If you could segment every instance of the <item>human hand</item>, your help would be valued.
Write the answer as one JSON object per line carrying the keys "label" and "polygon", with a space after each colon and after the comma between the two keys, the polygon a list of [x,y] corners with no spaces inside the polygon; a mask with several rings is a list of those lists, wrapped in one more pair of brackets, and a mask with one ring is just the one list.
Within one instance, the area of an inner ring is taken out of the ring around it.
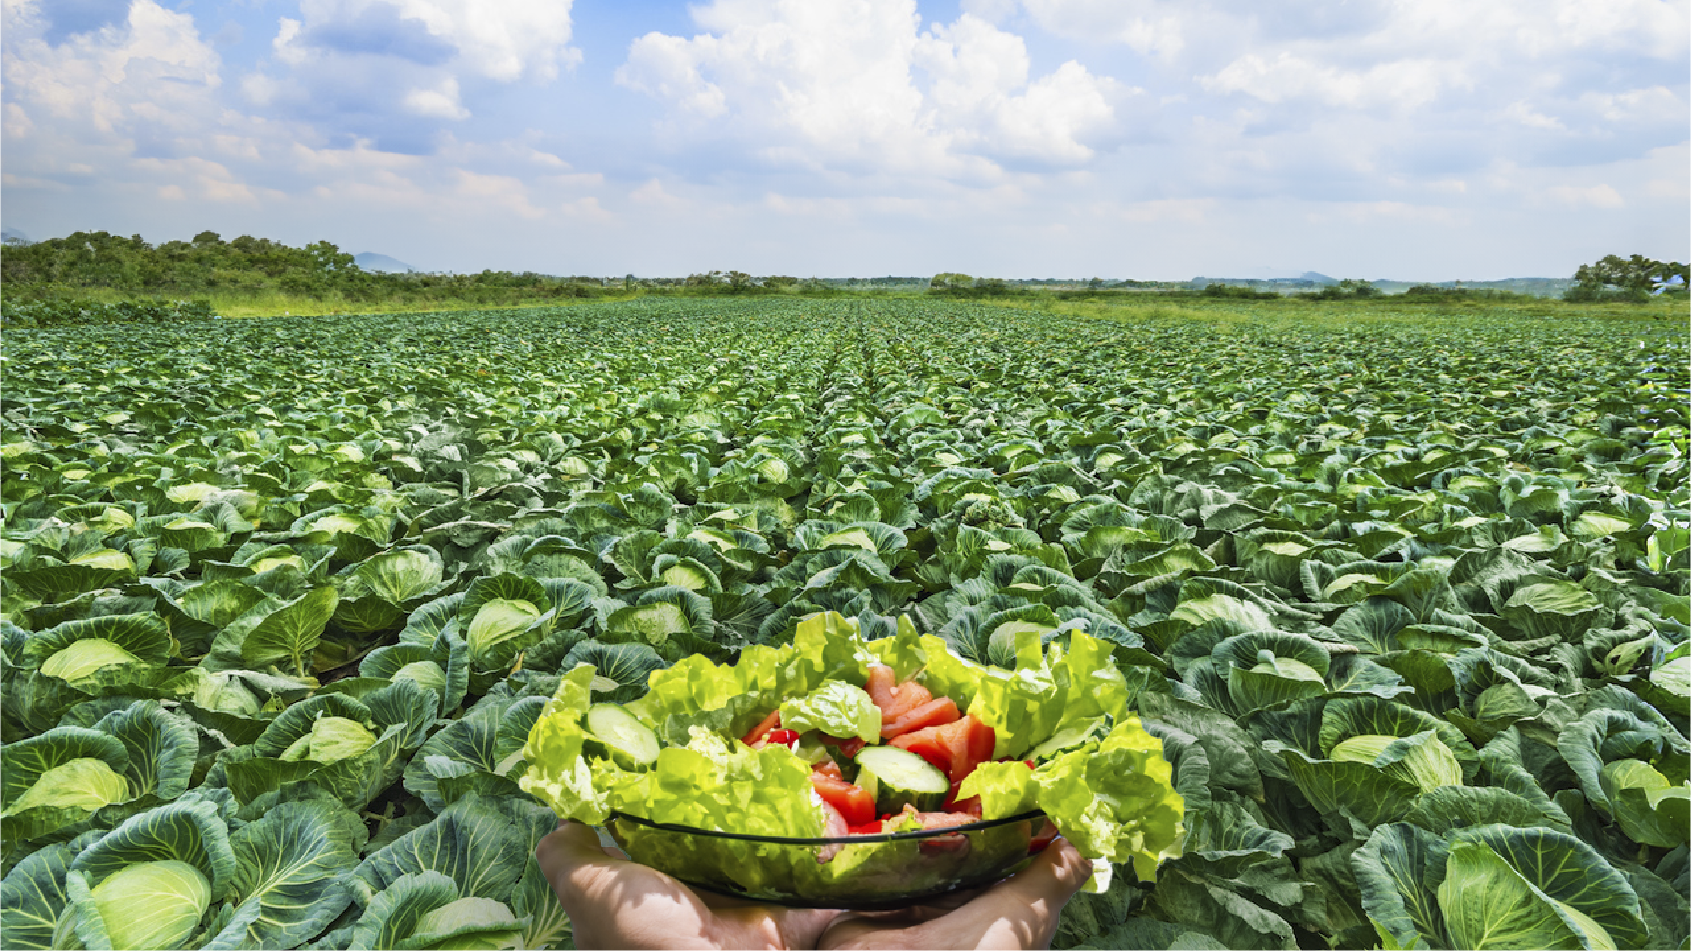
{"label": "human hand", "polygon": [[774,949],[813,948],[838,911],[770,906],[707,893],[697,894],[676,879],[603,848],[594,829],[576,821],[564,821],[538,844],[535,857],[572,923],[577,948],[675,949],[692,948],[751,948]]}
{"label": "human hand", "polygon": [[1023,949],[1048,947],[1055,931],[1061,909],[1091,876],[1092,864],[1070,843],[1060,838],[1053,841],[1025,870],[989,888],[949,901],[890,912],[841,914],[825,929],[816,947],[827,949],[961,949],[988,948]]}

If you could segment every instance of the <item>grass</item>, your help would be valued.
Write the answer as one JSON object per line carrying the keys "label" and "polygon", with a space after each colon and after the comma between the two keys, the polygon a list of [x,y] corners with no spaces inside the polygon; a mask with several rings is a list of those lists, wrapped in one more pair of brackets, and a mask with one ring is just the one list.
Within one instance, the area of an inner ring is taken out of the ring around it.
{"label": "grass", "polygon": [[[1433,320],[1473,318],[1626,321],[1691,321],[1691,311],[1685,299],[1659,299],[1643,304],[1609,302],[1575,303],[1552,299],[1528,299],[1416,302],[1397,296],[1355,300],[1315,301],[1293,298],[1247,300],[1165,297],[1151,293],[1114,296],[1088,300],[1062,300],[1036,293],[1023,296],[977,298],[976,302],[1005,308],[1118,321],[1205,321],[1218,327],[1277,320],[1330,328],[1353,327],[1358,320],[1423,323]],[[425,299],[406,297],[378,300],[348,299],[336,294],[306,295],[269,291],[216,291],[177,296],[209,299],[215,312],[227,318],[493,310],[562,306],[648,297],[716,297],[683,289],[634,287],[628,291],[607,287],[602,297],[538,297],[501,300],[465,298]],[[840,298],[928,298],[925,294],[910,291],[852,290],[838,293]],[[137,297],[115,288],[85,288],[77,295],[106,303]],[[798,296],[794,290],[761,296]]]}
{"label": "grass", "polygon": [[1542,319],[1585,321],[1678,321],[1685,325],[1691,318],[1691,308],[1684,299],[1652,301],[1644,304],[1612,303],[1573,303],[1553,299],[1488,301],[1483,299],[1421,303],[1394,297],[1319,302],[1286,297],[1279,300],[1243,300],[1186,298],[1163,301],[1132,300],[1090,301],[1027,300],[1022,298],[986,299],[981,302],[1001,307],[1124,322],[1177,320],[1213,323],[1219,327],[1267,321],[1333,328],[1355,328],[1359,321],[1424,324],[1431,321],[1484,319],[1499,320]]}
{"label": "grass", "polygon": [[541,307],[556,307],[628,299],[638,294],[622,294],[593,298],[537,298],[493,303],[460,299],[428,300],[395,299],[376,301],[321,299],[276,293],[260,295],[208,295],[215,311],[226,318],[247,318],[289,315],[298,316],[323,316],[349,314],[414,313],[473,310],[496,310]]}

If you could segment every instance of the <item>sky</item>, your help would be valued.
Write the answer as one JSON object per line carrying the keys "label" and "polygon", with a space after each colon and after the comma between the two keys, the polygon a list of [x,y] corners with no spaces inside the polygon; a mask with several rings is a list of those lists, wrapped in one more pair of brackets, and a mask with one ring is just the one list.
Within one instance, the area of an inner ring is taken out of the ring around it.
{"label": "sky", "polygon": [[1337,277],[1439,281],[1563,275],[1606,254],[1691,258],[1691,0],[709,0],[697,4],[619,0],[0,0],[0,222],[34,240],[99,229],[164,242],[208,230],[387,254],[422,270],[529,270],[557,274],[667,276],[716,269],[799,276],[975,275],[1183,280],[1196,276],[1282,277],[1313,270]]}

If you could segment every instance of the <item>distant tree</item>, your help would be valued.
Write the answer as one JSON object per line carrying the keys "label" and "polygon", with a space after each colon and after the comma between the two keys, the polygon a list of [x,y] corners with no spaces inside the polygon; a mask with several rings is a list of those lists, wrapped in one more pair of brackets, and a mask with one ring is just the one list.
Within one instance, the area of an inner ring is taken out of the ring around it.
{"label": "distant tree", "polygon": [[763,284],[768,287],[779,289],[795,286],[799,283],[797,279],[789,276],[782,276],[776,275],[763,278]]}
{"label": "distant tree", "polygon": [[1329,300],[1345,300],[1380,296],[1382,292],[1372,284],[1365,280],[1353,279],[1344,279],[1337,283],[1325,286],[1318,292],[1298,296],[1308,299]]}
{"label": "distant tree", "polygon": [[942,272],[934,276],[930,282],[930,289],[945,291],[951,291],[972,288],[975,284],[975,279],[969,275],[955,272]]}
{"label": "distant tree", "polygon": [[320,241],[305,247],[316,263],[319,270],[328,271],[350,270],[357,267],[354,255],[340,251],[337,246],[327,241]]}
{"label": "distant tree", "polygon": [[1094,277],[1088,281],[1088,288],[1092,290],[1097,290],[1103,288],[1105,283],[1100,277]]}
{"label": "distant tree", "polygon": [[1691,272],[1684,263],[1655,261],[1636,254],[1624,259],[1616,255],[1609,255],[1594,263],[1580,266],[1575,273],[1575,284],[1564,295],[1564,299],[1572,301],[1590,301],[1608,298],[1641,302],[1647,300],[1657,285],[1671,282],[1674,276],[1679,276],[1681,288],[1691,279]]}
{"label": "distant tree", "polygon": [[727,281],[730,293],[745,293],[754,285],[750,274],[731,269],[727,274]]}
{"label": "distant tree", "polygon": [[1282,295],[1272,290],[1260,290],[1247,286],[1236,286],[1218,282],[1213,282],[1205,286],[1201,292],[1204,297],[1215,298],[1250,299],[1278,299]]}

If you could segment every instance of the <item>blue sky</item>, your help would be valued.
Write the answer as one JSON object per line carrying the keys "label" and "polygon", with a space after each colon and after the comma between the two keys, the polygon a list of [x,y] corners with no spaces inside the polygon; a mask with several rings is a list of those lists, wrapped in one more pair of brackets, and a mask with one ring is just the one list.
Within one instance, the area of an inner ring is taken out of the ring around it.
{"label": "blue sky", "polygon": [[1433,280],[1565,275],[1608,252],[1682,260],[1691,254],[1691,3],[1686,0],[982,0],[712,0],[702,3],[499,0],[1,0],[0,217],[32,239],[98,229],[168,241],[208,229],[385,253],[425,269],[669,276],[716,268],[799,275],[971,274],[1185,279],[1196,275],[1285,276],[1311,269],[1338,276]]}

